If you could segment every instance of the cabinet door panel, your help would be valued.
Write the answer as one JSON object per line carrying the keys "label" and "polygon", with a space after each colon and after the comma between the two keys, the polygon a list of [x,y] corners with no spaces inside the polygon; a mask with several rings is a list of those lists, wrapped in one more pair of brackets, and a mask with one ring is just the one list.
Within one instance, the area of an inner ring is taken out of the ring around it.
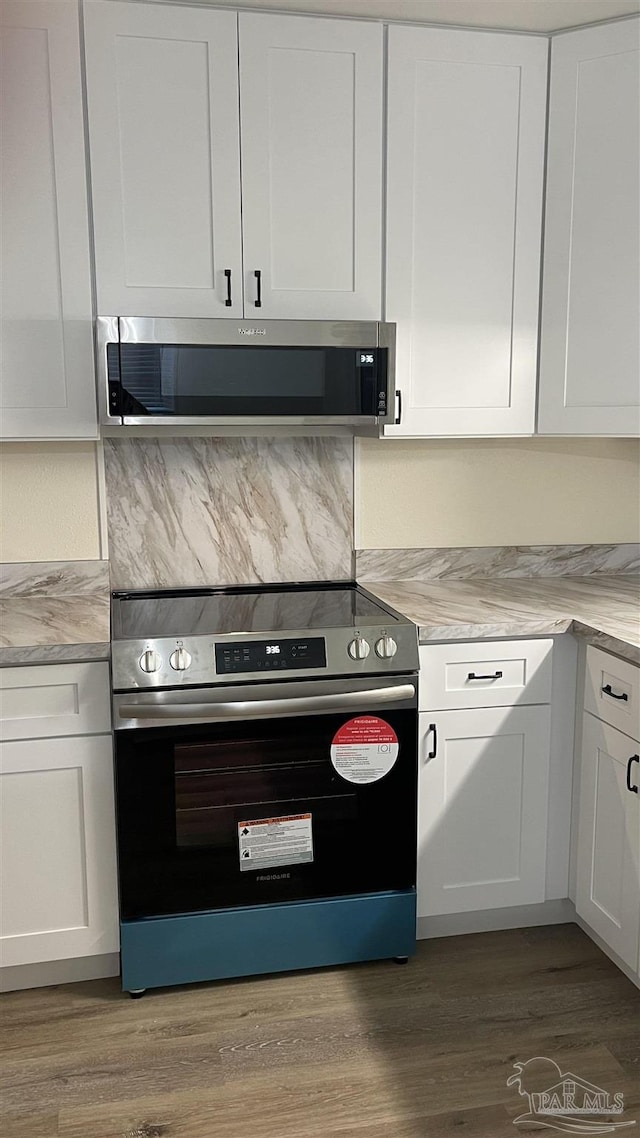
{"label": "cabinet door panel", "polygon": [[[379,319],[381,315],[382,181],[382,28],[374,24],[283,16],[239,13],[243,206],[246,317]],[[262,307],[255,309],[257,294],[256,270],[261,272]]]}
{"label": "cabinet door panel", "polygon": [[119,945],[116,877],[112,747],[110,735],[2,743],[0,750],[0,801],[2,810],[1,913],[0,956],[3,967],[115,952]]}
{"label": "cabinet door panel", "polygon": [[549,138],[543,291],[539,428],[542,433],[631,435],[640,432],[640,210],[640,20],[631,20],[557,36],[552,41]]}
{"label": "cabinet door panel", "polygon": [[576,890],[576,910],[585,921],[626,963],[635,968],[637,963],[640,910],[640,796],[628,790],[626,780],[628,759],[638,751],[638,744],[586,712],[584,719],[578,834]]}
{"label": "cabinet door panel", "polygon": [[96,407],[94,377],[91,290],[78,11],[74,5],[58,0],[31,0],[29,4],[10,2],[2,4],[2,204],[2,376],[1,405],[2,435],[6,438],[94,438],[96,434]]}
{"label": "cabinet door panel", "polygon": [[[419,788],[418,915],[425,916],[539,902],[544,900],[550,715],[547,706],[421,713]],[[436,756],[430,757],[436,736],[428,725],[434,724],[437,732]]]}
{"label": "cabinet door panel", "polygon": [[534,423],[539,276],[546,85],[546,42],[530,38],[459,31],[390,27],[389,32],[388,185],[387,204],[387,319],[398,323],[397,386],[403,390],[404,422],[386,429],[384,434],[441,435],[533,433]]}
{"label": "cabinet door panel", "polygon": [[111,730],[111,716],[108,662],[77,663],[12,667],[0,668],[0,737],[3,741],[105,733]]}
{"label": "cabinet door panel", "polygon": [[[242,316],[237,50],[236,13],[93,0],[86,7],[86,51],[98,309],[104,315],[197,316]],[[225,306],[227,291],[225,269],[232,270],[232,306]]]}

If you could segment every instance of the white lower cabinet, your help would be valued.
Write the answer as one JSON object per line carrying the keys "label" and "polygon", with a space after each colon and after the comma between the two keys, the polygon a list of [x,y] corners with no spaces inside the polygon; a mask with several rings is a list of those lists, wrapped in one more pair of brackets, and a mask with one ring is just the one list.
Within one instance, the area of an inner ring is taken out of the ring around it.
{"label": "white lower cabinet", "polygon": [[640,783],[640,744],[592,715],[585,712],[584,719],[579,806],[576,881],[576,911],[588,926],[634,971],[639,971],[640,925],[640,794],[633,789]]}
{"label": "white lower cabinet", "polygon": [[2,868],[1,873],[2,904],[0,956],[1,966],[20,965],[117,952],[119,947],[115,857],[115,829],[112,770],[112,744],[110,735],[7,742],[1,745]]}
{"label": "white lower cabinet", "polygon": [[418,876],[418,917],[458,913],[542,902],[545,897],[547,813],[550,752],[550,708],[546,706],[510,706],[420,713],[419,737]]}
{"label": "white lower cabinet", "polygon": [[92,663],[1,669],[0,729],[3,737],[0,755],[0,966],[9,967],[114,953],[119,949],[112,741],[108,718],[109,693],[108,664]]}

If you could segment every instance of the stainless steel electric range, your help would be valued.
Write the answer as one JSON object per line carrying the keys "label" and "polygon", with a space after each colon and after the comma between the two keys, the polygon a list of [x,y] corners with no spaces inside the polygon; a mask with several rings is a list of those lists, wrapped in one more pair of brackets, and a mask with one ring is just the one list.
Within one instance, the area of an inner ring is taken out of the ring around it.
{"label": "stainless steel electric range", "polygon": [[112,605],[112,661],[123,988],[136,996],[149,987],[387,957],[405,960],[415,948],[416,799],[417,795],[417,630],[413,624],[352,582],[114,593]]}

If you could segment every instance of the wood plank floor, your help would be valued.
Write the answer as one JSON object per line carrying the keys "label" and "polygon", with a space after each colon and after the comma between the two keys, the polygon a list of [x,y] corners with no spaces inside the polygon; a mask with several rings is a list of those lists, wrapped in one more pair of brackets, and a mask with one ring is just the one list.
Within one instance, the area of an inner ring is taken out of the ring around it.
{"label": "wood plank floor", "polygon": [[625,1093],[625,1119],[640,1119],[640,993],[575,925],[422,941],[416,958],[403,968],[388,962],[150,992],[139,1002],[122,995],[115,979],[13,993],[2,997],[0,1026],[2,1062],[0,1133],[5,1138],[449,1138],[514,1138],[513,1118],[526,1110],[526,1101],[506,1085],[514,1061],[542,1055],[611,1092]]}

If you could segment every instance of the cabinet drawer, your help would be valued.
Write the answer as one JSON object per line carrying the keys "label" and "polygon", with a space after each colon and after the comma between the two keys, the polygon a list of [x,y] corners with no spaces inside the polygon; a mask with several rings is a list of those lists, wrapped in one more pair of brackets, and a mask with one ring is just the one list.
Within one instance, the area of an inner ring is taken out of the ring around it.
{"label": "cabinet drawer", "polygon": [[0,669],[0,738],[7,740],[107,733],[111,730],[109,683],[109,665],[101,663],[43,665]]}
{"label": "cabinet drawer", "polygon": [[431,645],[420,647],[419,710],[440,710],[548,703],[551,697],[552,639],[538,640],[462,643]]}
{"label": "cabinet drawer", "polygon": [[585,683],[585,709],[604,721],[636,740],[640,740],[640,668],[632,664],[594,647],[588,647]]}

